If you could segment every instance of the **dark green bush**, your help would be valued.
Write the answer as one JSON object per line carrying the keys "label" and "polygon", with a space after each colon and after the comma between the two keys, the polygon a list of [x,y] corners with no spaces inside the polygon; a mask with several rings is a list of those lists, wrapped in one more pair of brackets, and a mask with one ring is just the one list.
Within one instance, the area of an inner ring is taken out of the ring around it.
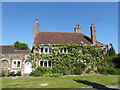
{"label": "dark green bush", "polygon": [[120,75],[120,69],[116,69],[117,73],[117,75]]}
{"label": "dark green bush", "polygon": [[99,73],[103,74],[107,74],[106,69],[105,67],[100,67],[98,70]]}
{"label": "dark green bush", "polygon": [[0,76],[1,77],[3,77],[8,76],[6,77],[12,76],[16,76],[17,74],[16,75],[14,71],[11,72],[7,70],[2,70]]}
{"label": "dark green bush", "polygon": [[7,71],[2,70],[0,74],[0,77],[4,77],[6,72]]}
{"label": "dark green bush", "polygon": [[116,75],[117,73],[116,69],[114,68],[110,68],[106,70],[107,74]]}
{"label": "dark green bush", "polygon": [[115,67],[115,68],[119,68],[120,70],[120,56],[112,56],[112,62],[114,63]]}
{"label": "dark green bush", "polygon": [[81,68],[80,67],[76,67],[74,70],[74,74],[77,75],[81,75],[83,72]]}
{"label": "dark green bush", "polygon": [[19,76],[21,76],[21,71],[18,71],[16,75]]}
{"label": "dark green bush", "polygon": [[40,67],[40,65],[37,69],[31,72],[30,76],[38,77],[41,76],[50,76],[51,74],[51,68],[44,67]]}
{"label": "dark green bush", "polygon": [[102,67],[98,69],[98,72],[102,74],[107,74],[116,75],[117,73],[116,69],[114,68]]}
{"label": "dark green bush", "polygon": [[44,74],[38,70],[35,70],[31,72],[30,75],[30,76],[37,77],[42,76]]}
{"label": "dark green bush", "polygon": [[13,70],[12,72],[8,72],[8,76],[16,76],[15,72]]}

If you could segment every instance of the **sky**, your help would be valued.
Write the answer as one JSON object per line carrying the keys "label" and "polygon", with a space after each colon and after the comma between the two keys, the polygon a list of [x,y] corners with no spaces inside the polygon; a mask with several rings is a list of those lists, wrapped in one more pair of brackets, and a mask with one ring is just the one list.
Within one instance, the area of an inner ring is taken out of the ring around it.
{"label": "sky", "polygon": [[95,24],[96,28],[96,35],[97,41],[98,41],[104,44],[108,44],[112,43],[117,53],[118,51],[118,3],[116,2],[3,2],[2,5],[2,43],[0,43],[2,45],[12,45],[17,41],[28,44],[30,48],[32,48],[34,36],[34,24],[36,19],[38,19],[40,24],[39,29],[39,31],[58,32],[74,32],[74,30],[75,24],[79,24],[82,29],[82,33],[90,37],[91,37],[90,30],[90,26],[91,24]]}

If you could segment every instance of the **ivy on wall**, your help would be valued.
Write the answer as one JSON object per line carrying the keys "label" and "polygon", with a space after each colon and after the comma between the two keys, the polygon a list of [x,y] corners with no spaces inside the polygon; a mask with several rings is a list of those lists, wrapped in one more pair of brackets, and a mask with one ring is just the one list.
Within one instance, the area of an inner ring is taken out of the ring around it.
{"label": "ivy on wall", "polygon": [[[40,47],[44,47],[45,45],[38,45],[34,46],[34,51],[38,51],[32,53],[28,56],[28,60],[32,62],[33,66],[33,68],[37,68],[37,62],[35,62],[42,59],[43,60],[51,60],[52,62],[52,69],[54,73],[62,73],[73,74],[73,70],[74,71],[76,67],[80,67],[83,71],[85,73],[93,73],[97,72],[98,68],[102,67],[103,66],[112,66],[107,64],[108,60],[109,57],[107,55],[105,51],[104,53],[104,49],[96,45],[95,46],[79,45],[73,44],[70,44],[66,45],[47,45],[52,51],[52,54],[41,54],[39,53]],[[67,53],[62,53],[58,51],[62,48],[67,48],[69,52]],[[80,52],[80,50],[82,47],[82,52]]]}

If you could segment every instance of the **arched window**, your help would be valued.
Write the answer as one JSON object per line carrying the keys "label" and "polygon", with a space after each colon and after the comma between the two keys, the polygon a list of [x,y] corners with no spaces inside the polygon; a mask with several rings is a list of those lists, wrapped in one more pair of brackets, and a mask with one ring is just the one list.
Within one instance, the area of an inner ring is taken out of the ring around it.
{"label": "arched window", "polygon": [[6,60],[2,60],[1,63],[1,67],[3,70],[7,70],[9,67],[9,62]]}

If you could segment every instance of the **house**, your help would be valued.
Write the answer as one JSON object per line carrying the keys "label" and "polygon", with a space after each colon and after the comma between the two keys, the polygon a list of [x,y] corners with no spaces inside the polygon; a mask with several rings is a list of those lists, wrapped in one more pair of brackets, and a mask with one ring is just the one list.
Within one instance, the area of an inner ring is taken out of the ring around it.
{"label": "house", "polygon": [[1,65],[0,69],[3,70],[7,70],[14,71],[16,74],[18,71],[22,71],[21,72],[23,75],[24,71],[26,71],[26,67],[25,69],[26,65],[25,62],[26,64],[26,57],[30,52],[30,50],[18,50],[13,46],[15,45],[2,45],[4,46],[0,46],[0,51],[1,49],[0,54],[0,65],[1,63],[0,67]]}
{"label": "house", "polygon": [[[49,45],[61,45],[74,44],[85,44],[91,46],[96,45],[96,44],[101,47],[104,47],[105,45],[101,43],[96,40],[96,29],[93,23],[90,27],[91,34],[91,38],[81,33],[81,29],[80,25],[77,24],[75,28],[74,27],[74,32],[66,32],[68,33],[62,32],[46,32],[38,31],[39,29],[39,23],[37,18],[34,25],[34,46],[37,45],[47,45],[44,47],[40,47],[38,51],[37,52],[41,54],[50,54],[52,53],[49,47]],[[0,46],[2,52],[0,52],[0,58],[1,66],[0,68],[3,70],[9,70],[17,72],[17,71],[21,71],[23,75],[24,74],[30,74],[30,73],[32,70],[32,63],[28,61],[27,60],[27,54],[28,56],[31,51],[29,50],[18,50],[12,45],[8,45],[10,46]],[[38,66],[48,67],[52,67],[52,62],[49,60],[38,60],[37,63]],[[61,47],[60,52],[64,53],[68,53],[68,52],[67,48],[62,48]],[[35,50],[33,47],[32,52],[35,52]]]}
{"label": "house", "polygon": [[[46,54],[50,54],[52,53],[50,47],[49,49],[49,45],[63,45],[72,44],[70,43],[75,44],[83,44],[91,46],[98,45],[99,47],[103,47],[105,46],[104,44],[97,41],[96,38],[96,28],[93,23],[90,27],[91,34],[91,38],[81,33],[81,29],[80,25],[77,24],[75,28],[74,27],[74,32],[66,32],[68,33],[64,32],[46,32],[38,31],[39,29],[39,23],[37,18],[34,25],[34,45],[45,45],[41,47],[40,46],[39,50],[37,50],[38,53],[43,54],[43,53]],[[38,64],[39,66],[52,67],[51,65],[52,65],[51,61],[47,60],[39,60]],[[62,48],[61,47],[60,52],[64,53],[68,53],[68,52],[67,48]],[[32,50],[35,52],[36,52],[36,49]]]}

